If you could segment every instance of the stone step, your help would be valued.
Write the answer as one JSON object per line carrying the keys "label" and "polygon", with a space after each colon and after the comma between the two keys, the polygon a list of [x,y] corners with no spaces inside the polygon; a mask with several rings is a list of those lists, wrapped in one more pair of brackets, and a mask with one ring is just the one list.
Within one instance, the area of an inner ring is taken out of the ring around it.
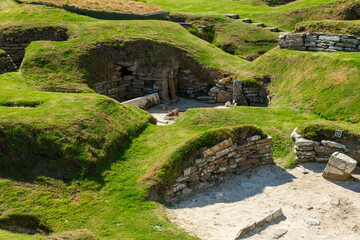
{"label": "stone step", "polygon": [[251,19],[247,19],[249,18],[245,19],[239,19],[239,21],[241,21],[245,23],[252,23]]}
{"label": "stone step", "polygon": [[234,19],[238,19],[241,17],[237,14],[221,14],[224,16]]}
{"label": "stone step", "polygon": [[279,32],[278,28],[274,27],[267,27],[265,28],[272,32]]}
{"label": "stone step", "polygon": [[252,23],[252,24],[257,26],[260,27],[265,28],[266,27],[264,23]]}

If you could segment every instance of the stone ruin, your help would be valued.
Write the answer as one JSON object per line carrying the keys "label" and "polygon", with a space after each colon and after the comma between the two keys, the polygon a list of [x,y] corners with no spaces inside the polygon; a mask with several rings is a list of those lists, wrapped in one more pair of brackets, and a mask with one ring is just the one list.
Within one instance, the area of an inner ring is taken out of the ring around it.
{"label": "stone ruin", "polygon": [[[122,102],[156,93],[159,95],[161,104],[176,100],[180,96],[210,103],[224,103],[235,100],[237,105],[252,106],[260,106],[264,107],[268,105],[267,92],[265,87],[244,87],[241,81],[227,82],[224,78],[224,74],[216,70],[200,65],[188,57],[183,53],[169,46],[157,44],[147,41],[127,43],[131,46],[115,48],[104,45],[93,50],[92,53],[98,60],[103,62],[103,67],[95,66],[96,72],[91,67],[87,66],[89,70],[96,79],[93,87],[96,93],[108,96]],[[100,71],[107,74],[99,74]]]}
{"label": "stone ruin", "polygon": [[47,28],[41,28],[37,29],[37,28],[25,30],[14,31],[8,32],[4,28],[0,33],[0,49],[4,50],[8,54],[11,59],[11,61],[15,64],[16,68],[19,68],[25,55],[25,50],[28,45],[33,41],[45,40],[50,41],[66,41],[68,38],[67,30],[62,28],[45,27]]}
{"label": "stone ruin", "polygon": [[360,163],[360,150],[356,149],[352,146],[348,146],[342,143],[326,140],[318,141],[314,141],[303,138],[300,134],[297,133],[297,127],[291,135],[294,141],[295,145],[294,149],[295,157],[297,161],[302,163],[307,162],[316,162],[327,163],[333,153],[337,152],[345,154],[353,158]]}
{"label": "stone ruin", "polygon": [[239,174],[256,165],[272,164],[274,163],[271,144],[272,140],[270,136],[253,135],[246,138],[245,142],[241,143],[237,143],[235,139],[230,138],[219,143],[212,147],[205,149],[199,149],[200,158],[188,163],[188,167],[184,169],[181,175],[177,177],[172,187],[168,189],[164,196],[168,199],[190,193],[194,190],[202,188],[208,185],[221,180],[225,177],[235,174]]}
{"label": "stone ruin", "polygon": [[338,51],[353,52],[360,52],[360,37],[353,35],[336,34],[328,33],[316,32],[314,33],[289,33],[283,34],[279,36],[279,44],[281,48],[298,50],[305,51],[315,51],[334,52]]}

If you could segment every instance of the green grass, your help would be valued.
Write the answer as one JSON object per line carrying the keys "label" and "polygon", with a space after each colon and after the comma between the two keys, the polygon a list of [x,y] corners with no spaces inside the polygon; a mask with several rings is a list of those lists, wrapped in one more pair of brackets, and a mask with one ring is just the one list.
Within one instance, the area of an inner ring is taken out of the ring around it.
{"label": "green grass", "polygon": [[301,108],[310,109],[315,113],[326,119],[333,120],[342,120],[359,123],[360,119],[360,98],[358,94],[359,88],[358,82],[360,75],[360,53],[347,53],[343,52],[331,53],[317,52],[319,53],[275,49],[264,55],[253,63],[253,69],[262,73],[269,74],[273,77],[272,83],[269,87],[272,97],[271,104],[278,105],[295,105]]}
{"label": "green grass", "polygon": [[0,9],[3,8],[12,6],[17,4],[17,2],[13,0],[2,0],[0,3]]}
{"label": "green grass", "polygon": [[174,0],[170,1],[164,0],[148,0],[149,3],[156,5],[175,13],[208,14],[233,13],[239,14],[243,18],[250,18],[257,22],[263,22],[269,26],[278,27],[287,30],[292,30],[295,26],[296,23],[307,20],[340,19],[344,19],[344,16],[341,14],[347,5],[358,1],[352,0],[345,1],[329,0],[311,0],[297,1],[274,8],[267,5],[264,2],[256,0],[238,0],[240,1],[226,0],[221,1],[215,0]]}
{"label": "green grass", "polygon": [[[218,16],[200,16],[185,14],[181,15],[173,15],[172,18],[181,17],[185,17],[186,21],[191,21],[197,26],[204,26],[214,28],[213,34],[214,36],[210,39],[205,37],[208,41],[213,43],[214,45],[231,54],[237,55],[248,60],[252,60],[258,57],[262,54],[277,46],[278,44],[278,33],[275,33],[263,28],[258,27],[254,25],[231,19],[227,17],[216,15]],[[189,30],[191,31],[195,31],[195,35],[199,35],[203,38],[203,34],[197,30],[195,26]]]}
{"label": "green grass", "polygon": [[[316,130],[303,126],[335,126],[356,136],[360,134],[359,121],[360,111],[359,107],[358,85],[360,61],[358,53],[309,53],[275,49],[262,56],[252,63],[223,52],[214,46],[193,36],[175,23],[152,21],[101,21],[69,13],[63,10],[40,6],[24,5],[0,11],[0,27],[8,33],[46,27],[64,28],[68,30],[69,40],[64,42],[39,41],[31,43],[26,50],[26,57],[21,69],[22,74],[12,73],[0,76],[0,143],[0,148],[5,146],[13,154],[23,153],[27,160],[38,161],[37,155],[51,161],[51,167],[58,170],[73,163],[95,163],[92,173],[64,181],[42,175],[35,176],[30,179],[20,179],[10,162],[1,154],[0,160],[9,170],[1,166],[3,176],[0,180],[0,220],[17,213],[38,216],[43,224],[52,229],[54,233],[86,228],[101,239],[194,239],[168,222],[163,210],[164,205],[147,200],[149,187],[157,176],[169,181],[177,175],[171,171],[163,171],[166,164],[177,164],[175,156],[188,157],[183,151],[188,143],[216,129],[251,124],[273,137],[274,156],[277,163],[288,168],[296,164],[290,134],[295,127],[306,128],[310,134]],[[88,54],[101,43],[106,42],[107,46],[120,47],[137,40],[146,41],[177,49],[205,67],[212,67],[242,79],[248,76],[267,74],[271,75],[271,106],[267,108],[235,107],[227,109],[191,109],[172,125],[167,127],[150,125],[151,117],[137,108],[122,105],[111,99],[93,93],[89,86],[95,82],[89,74],[98,61]],[[244,13],[249,10],[248,16],[261,16],[275,22],[276,14],[270,19],[269,13],[284,12],[311,5],[314,10],[326,1],[303,1],[273,9],[253,1],[204,1],[190,2],[185,1],[161,3],[191,12],[200,13],[221,11]],[[37,236],[29,236],[0,231],[0,239],[42,239]],[[234,31],[232,24],[223,29],[223,37]],[[30,174],[29,170],[21,166],[22,174]],[[347,120],[347,122],[333,122],[328,120]],[[282,24],[289,27],[292,21]]]}
{"label": "green grass", "polygon": [[296,25],[295,31],[300,32],[325,32],[341,34],[347,34],[360,35],[360,26],[359,28],[360,20],[346,21],[345,21],[323,20],[325,21],[315,21],[303,22]]}

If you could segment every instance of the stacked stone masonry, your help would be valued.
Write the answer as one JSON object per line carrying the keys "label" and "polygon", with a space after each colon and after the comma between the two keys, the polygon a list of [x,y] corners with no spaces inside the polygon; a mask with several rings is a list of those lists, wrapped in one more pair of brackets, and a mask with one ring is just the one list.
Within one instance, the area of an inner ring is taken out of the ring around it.
{"label": "stacked stone masonry", "polygon": [[15,71],[16,67],[10,56],[6,53],[2,53],[4,54],[0,54],[0,74],[4,74],[3,73]]}
{"label": "stacked stone masonry", "polygon": [[203,150],[201,154],[201,158],[196,159],[191,165],[191,167],[184,169],[182,174],[177,178],[173,186],[169,189],[165,195],[166,198],[170,198],[187,194],[195,190],[221,180],[225,177],[234,174],[238,174],[250,168],[255,165],[273,164],[272,149],[271,145],[272,139],[270,136],[263,138],[259,135],[255,135],[247,138],[244,144],[239,145],[230,138],[208,149]]}
{"label": "stacked stone masonry", "polygon": [[341,143],[336,142],[327,140],[318,141],[314,141],[303,138],[300,134],[297,133],[297,129],[295,129],[292,134],[292,137],[295,143],[294,153],[297,161],[302,162],[316,162],[327,163],[334,152],[337,152],[345,154],[351,157],[360,163],[360,150],[351,148]]}
{"label": "stacked stone masonry", "polygon": [[324,33],[319,32],[317,33],[287,33],[279,36],[279,44],[281,48],[285,48],[297,50],[308,51],[315,51],[334,52],[338,51],[353,52],[360,52],[360,36],[338,34]]}
{"label": "stacked stone masonry", "polygon": [[68,38],[67,32],[65,29],[48,27],[48,28],[35,29],[31,29],[23,31],[14,31],[7,33],[6,31],[0,32],[0,48],[6,51],[12,60],[15,64],[17,68],[21,65],[22,60],[24,59],[26,47],[33,41],[45,40],[52,41],[66,41]]}
{"label": "stacked stone masonry", "polygon": [[201,96],[197,98],[200,101],[205,101],[209,103],[225,103],[229,101],[233,102],[240,106],[247,106],[264,107],[268,106],[269,101],[267,96],[267,92],[265,88],[257,87],[244,87],[241,80],[236,80],[232,83],[228,83],[222,80],[220,80],[218,84],[211,88],[207,96]]}

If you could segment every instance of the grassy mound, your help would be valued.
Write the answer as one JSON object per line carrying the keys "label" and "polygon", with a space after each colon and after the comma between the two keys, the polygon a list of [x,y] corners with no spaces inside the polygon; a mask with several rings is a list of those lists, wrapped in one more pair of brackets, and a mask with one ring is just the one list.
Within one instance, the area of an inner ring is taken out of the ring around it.
{"label": "grassy mound", "polygon": [[71,177],[95,171],[99,161],[110,158],[118,148],[125,144],[127,139],[144,128],[152,118],[144,112],[134,107],[121,105],[117,102],[106,97],[93,94],[70,94],[43,92],[32,90],[27,87],[23,79],[17,73],[2,75],[0,83],[0,108],[2,113],[0,117],[0,132],[1,172],[3,176],[9,175],[17,178],[20,170],[25,177],[41,173],[45,175],[56,177]]}
{"label": "grassy mound", "polygon": [[324,21],[313,21],[300,23],[296,25],[295,31],[298,32],[325,32],[341,34],[350,34],[360,36],[360,28],[359,24],[360,22],[359,20],[351,21],[341,21],[328,20]]}
{"label": "grassy mound", "polygon": [[263,0],[266,4],[272,7],[277,6],[283,5],[294,1],[296,0]]}
{"label": "grassy mound", "polygon": [[[234,55],[237,55],[248,60],[253,60],[262,54],[277,46],[278,40],[278,34],[262,28],[223,16],[198,16],[186,14],[177,14],[170,16],[173,18],[183,18],[187,21],[194,22],[194,25],[188,30],[193,34],[210,42],[224,51]],[[205,26],[203,33],[197,29],[197,26]]]}
{"label": "grassy mound", "polygon": [[14,0],[2,0],[0,3],[0,9],[3,8],[13,6],[17,4],[18,3]]}
{"label": "grassy mound", "polygon": [[245,0],[241,1],[225,0],[221,1],[213,0],[203,1],[181,0],[165,1],[167,0],[148,0],[148,2],[161,7],[167,9],[173,13],[211,14],[230,13],[234,13],[238,14],[243,18],[249,18],[256,22],[262,22],[269,26],[279,27],[280,29],[293,30],[296,23],[309,20],[322,20],[326,19],[345,20],[350,20],[358,18],[355,13],[355,10],[359,3],[359,0],[311,0],[297,1],[274,8],[269,6],[262,1],[254,0]]}
{"label": "grassy mound", "polygon": [[[139,15],[150,14],[160,12],[164,12],[165,10],[153,5],[149,4],[145,1],[131,0],[123,0],[119,1],[115,0],[102,0],[101,3],[97,1],[87,0],[38,0],[37,2],[45,3],[47,4],[51,4],[62,7],[68,7],[75,8],[93,10],[100,11],[121,12],[119,13],[141,14]],[[34,2],[31,0],[21,0],[24,2]]]}
{"label": "grassy mound", "polygon": [[360,98],[357,93],[359,90],[358,80],[360,77],[360,55],[357,53],[325,53],[303,52],[287,50],[274,50],[269,52],[254,62],[254,68],[258,71],[271,75],[273,79],[272,84],[269,88],[272,96],[271,104],[280,105],[294,105],[301,108],[310,109],[325,119],[334,120],[346,120],[356,123],[360,122]]}

